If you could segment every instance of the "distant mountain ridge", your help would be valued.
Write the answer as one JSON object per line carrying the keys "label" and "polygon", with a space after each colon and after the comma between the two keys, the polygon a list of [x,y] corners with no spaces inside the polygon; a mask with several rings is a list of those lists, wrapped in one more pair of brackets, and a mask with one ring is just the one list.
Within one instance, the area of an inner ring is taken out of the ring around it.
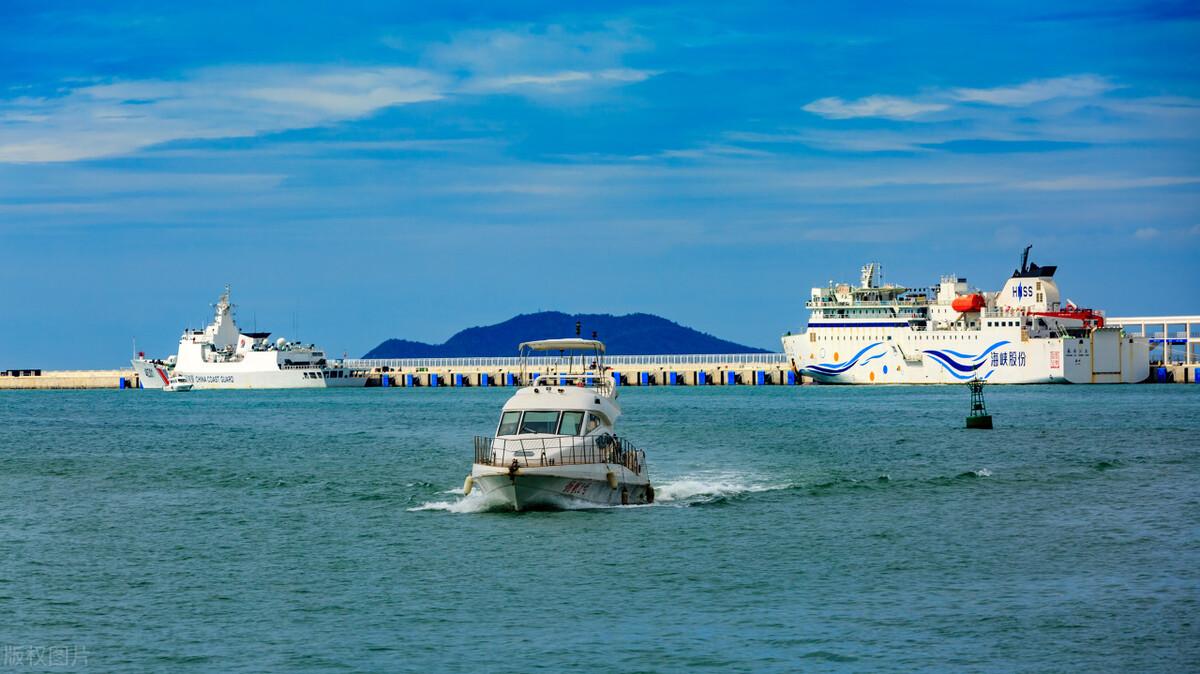
{"label": "distant mountain ridge", "polygon": [[444,343],[437,345],[401,339],[388,339],[367,353],[362,358],[445,358],[483,356],[516,356],[518,343],[539,339],[574,336],[576,320],[582,324],[582,336],[589,338],[594,330],[610,354],[700,354],[727,353],[764,353],[769,351],[720,339],[655,315],[640,313],[617,316],[609,314],[570,314],[554,311],[520,315],[495,325],[468,328],[457,333]]}

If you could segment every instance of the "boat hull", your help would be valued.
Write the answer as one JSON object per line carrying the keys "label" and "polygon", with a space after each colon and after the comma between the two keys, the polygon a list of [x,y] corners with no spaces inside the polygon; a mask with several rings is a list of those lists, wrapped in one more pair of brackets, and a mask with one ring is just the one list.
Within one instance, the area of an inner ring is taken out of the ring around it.
{"label": "boat hull", "polygon": [[[505,469],[476,464],[472,470],[473,488],[481,491],[488,507],[520,511],[543,509],[572,509],[605,506],[645,504],[652,501],[649,480],[619,465],[609,464],[520,468],[512,475]],[[608,476],[610,472],[614,475],[615,488],[610,484]]]}
{"label": "boat hull", "polygon": [[986,330],[947,334],[913,333],[905,329],[881,328],[868,335],[809,332],[783,338],[783,346],[793,368],[819,383],[838,384],[956,384],[976,378],[999,384],[1106,383],[1140,383],[1149,376],[1149,347],[1144,339],[1121,334],[1118,329],[1106,328],[1094,331],[1086,338],[1028,338],[1019,331]]}
{"label": "boat hull", "polygon": [[[208,371],[188,371],[177,368],[173,371],[168,371],[166,366],[143,359],[133,359],[133,370],[138,374],[142,388],[161,389],[169,382],[171,376],[182,375],[196,390],[219,389],[285,389],[308,388],[360,388],[366,385],[366,376],[351,376],[331,377],[321,376],[322,371],[318,369],[243,370],[215,367]],[[341,371],[346,375],[352,374],[349,369]]]}

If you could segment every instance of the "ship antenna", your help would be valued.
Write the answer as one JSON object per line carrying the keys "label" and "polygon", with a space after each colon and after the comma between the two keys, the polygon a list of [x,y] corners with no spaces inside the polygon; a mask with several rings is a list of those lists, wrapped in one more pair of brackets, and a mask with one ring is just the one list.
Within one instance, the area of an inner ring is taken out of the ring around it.
{"label": "ship antenna", "polygon": [[1020,271],[1022,275],[1026,274],[1028,271],[1028,261],[1029,253],[1032,247],[1032,244],[1025,247],[1022,255]]}

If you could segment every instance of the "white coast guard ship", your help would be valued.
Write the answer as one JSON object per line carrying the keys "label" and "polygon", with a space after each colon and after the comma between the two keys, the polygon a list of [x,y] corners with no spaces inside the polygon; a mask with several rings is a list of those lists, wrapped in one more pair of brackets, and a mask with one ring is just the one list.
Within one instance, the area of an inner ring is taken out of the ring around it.
{"label": "white coast guard ship", "polygon": [[944,276],[935,288],[912,289],[880,282],[880,265],[873,263],[863,267],[859,287],[836,283],[824,288],[814,288],[806,305],[811,311],[806,333],[782,337],[783,346],[793,369],[823,383],[862,384],[917,384],[956,383],[978,378],[994,383],[1137,383],[1149,376],[1149,344],[1144,338],[1126,335],[1119,327],[1105,327],[1103,313],[1062,303],[1053,277],[1057,267],[1029,263],[1029,246],[1022,255],[1021,265],[998,293],[969,290],[965,278]]}
{"label": "white coast guard ship", "polygon": [[366,382],[367,372],[344,367],[339,361],[327,359],[325,353],[311,344],[306,345],[281,338],[272,343],[268,341],[270,332],[243,332],[237,327],[233,315],[234,305],[229,303],[230,289],[227,285],[216,306],[213,322],[203,330],[185,330],[180,339],[178,353],[166,360],[147,360],[142,353],[131,362],[143,388],[172,388],[180,377],[195,389],[252,389],[362,387]]}

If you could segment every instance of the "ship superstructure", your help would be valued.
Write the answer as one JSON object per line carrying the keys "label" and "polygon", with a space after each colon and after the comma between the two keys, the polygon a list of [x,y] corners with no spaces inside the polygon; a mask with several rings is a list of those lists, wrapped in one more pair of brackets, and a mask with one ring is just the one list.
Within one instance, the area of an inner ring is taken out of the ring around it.
{"label": "ship superstructure", "polygon": [[1103,313],[1064,302],[1053,278],[1057,267],[1031,264],[1028,246],[1022,254],[1021,265],[998,293],[970,289],[965,278],[945,275],[935,287],[911,288],[881,282],[881,268],[876,262],[863,266],[859,286],[832,282],[825,288],[813,288],[806,306],[811,312],[806,332],[781,340],[793,369],[823,383],[864,384],[959,383],[977,378],[993,383],[1130,383],[1144,381],[1149,373],[1149,347],[1146,339],[1127,335],[1118,327],[1105,327]]}
{"label": "ship superstructure", "polygon": [[239,329],[233,315],[234,305],[230,303],[230,289],[227,285],[214,308],[214,320],[203,330],[186,329],[181,336],[177,354],[165,360],[148,360],[141,354],[131,362],[144,388],[162,388],[169,385],[173,377],[183,376],[196,389],[213,389],[360,387],[365,385],[367,372],[344,367],[341,362],[327,358],[325,353],[314,345],[279,338],[271,342],[269,332],[244,332]]}

